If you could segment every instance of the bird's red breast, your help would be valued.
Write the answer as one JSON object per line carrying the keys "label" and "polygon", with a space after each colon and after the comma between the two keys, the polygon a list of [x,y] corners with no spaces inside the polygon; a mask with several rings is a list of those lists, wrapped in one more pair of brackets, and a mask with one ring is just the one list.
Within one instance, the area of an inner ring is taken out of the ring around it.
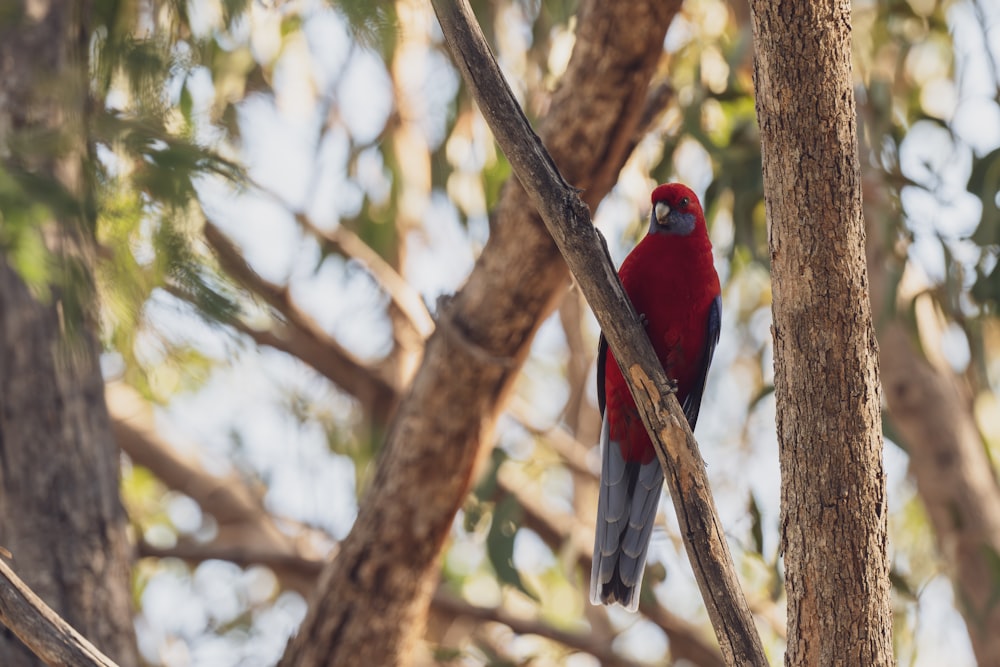
{"label": "bird's red breast", "polygon": [[[682,403],[708,362],[704,357],[707,336],[708,314],[713,301],[720,293],[720,286],[704,221],[699,207],[697,224],[693,232],[684,236],[649,233],[627,257],[619,271],[621,281],[637,312],[646,317],[647,333],[667,376],[677,383],[677,397]],[[620,443],[624,460],[647,463],[653,459],[655,453],[616,360],[609,349],[606,360],[605,375],[606,408],[608,412],[611,441]]]}

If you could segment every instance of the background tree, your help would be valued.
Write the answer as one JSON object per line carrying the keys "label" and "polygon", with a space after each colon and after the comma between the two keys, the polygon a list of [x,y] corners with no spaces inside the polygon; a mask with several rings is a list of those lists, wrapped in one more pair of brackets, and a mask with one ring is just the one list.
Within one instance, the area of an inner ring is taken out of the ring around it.
{"label": "background tree", "polygon": [[[143,658],[157,664],[274,664],[302,617],[324,557],[335,557],[358,512],[358,498],[377,485],[374,460],[438,317],[453,311],[438,296],[455,292],[504,234],[532,228],[504,217],[530,213],[522,202],[497,206],[509,170],[444,53],[429,7],[402,1],[393,3],[123,3],[92,35],[92,90],[97,97],[88,126],[94,156],[103,358],[115,435],[126,454],[122,490],[141,558],[132,572]],[[996,214],[997,77],[987,32],[996,21],[989,3],[872,3],[855,6],[854,65],[870,247],[877,336],[890,325],[934,375],[899,376],[882,360],[888,413],[886,461],[896,654],[901,664],[971,664],[975,632],[975,610],[950,592],[949,575],[987,592],[996,584],[961,561],[984,552],[950,547],[958,535],[990,535],[989,523],[957,522],[932,509],[953,501],[927,492],[943,456],[917,456],[918,437],[951,452],[952,432],[980,462],[955,466],[955,492],[972,516],[988,516],[995,477],[982,461],[997,441]],[[573,183],[594,191],[595,217],[618,261],[633,243],[653,182],[682,179],[703,193],[724,286],[724,327],[698,433],[738,564],[773,660],[784,650],[783,587],[778,561],[777,447],[774,435],[767,239],[752,91],[750,20],[744,4],[704,1],[684,5],[670,26],[648,88],[598,68],[575,86],[561,87],[573,47],[603,38],[571,2],[476,4],[478,18],[536,128],[556,121],[558,95],[588,99],[585,90],[643,90],[622,107],[639,115],[632,132],[547,139]],[[585,605],[582,573],[589,571],[597,419],[591,386],[596,330],[572,288],[552,304],[558,311],[539,324],[541,306],[511,325],[537,331],[517,376],[506,370],[510,403],[496,415],[495,446],[446,535],[426,629],[415,645],[438,661],[632,664],[671,658],[719,664],[672,518],[654,535],[648,588],[638,618]],[[894,388],[921,397],[929,376],[964,408],[930,428],[903,429],[932,412],[895,405]],[[506,290],[481,290],[476,312],[489,319]],[[499,356],[523,342],[472,337],[472,342]],[[566,277],[561,268],[541,281],[531,300],[548,303],[542,293]],[[464,335],[492,331],[478,320],[460,322]]]}
{"label": "background tree", "polygon": [[[93,283],[94,237],[93,175],[87,140],[88,84],[86,56],[90,29],[87,3],[34,5],[13,2],[0,22],[0,133],[3,161],[0,171],[0,218],[6,254],[0,258],[0,471],[0,540],[23,578],[58,613],[124,665],[138,664],[128,582],[131,561],[126,532],[126,518],[119,497],[119,459],[104,401],[94,323]],[[11,667],[37,664],[35,657],[8,631],[0,635],[0,662]]]}

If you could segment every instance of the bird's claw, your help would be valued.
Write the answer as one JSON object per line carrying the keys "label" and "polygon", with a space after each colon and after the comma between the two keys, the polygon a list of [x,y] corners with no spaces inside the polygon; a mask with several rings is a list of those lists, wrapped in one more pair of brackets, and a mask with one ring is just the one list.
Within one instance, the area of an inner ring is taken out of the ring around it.
{"label": "bird's claw", "polygon": [[671,393],[676,394],[678,390],[678,384],[676,380],[668,378],[667,384],[668,388]]}
{"label": "bird's claw", "polygon": [[648,328],[649,321],[647,317],[644,313],[638,313],[638,318],[640,323],[644,328]]}

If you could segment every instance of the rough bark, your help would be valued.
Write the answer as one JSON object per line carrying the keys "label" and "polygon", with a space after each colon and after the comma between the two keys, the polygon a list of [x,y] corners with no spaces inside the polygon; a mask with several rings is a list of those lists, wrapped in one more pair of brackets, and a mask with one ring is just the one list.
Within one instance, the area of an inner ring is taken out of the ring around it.
{"label": "rough bark", "polygon": [[[128,580],[130,566],[125,516],[118,497],[118,456],[104,402],[97,344],[84,325],[64,334],[73,317],[56,285],[48,302],[39,302],[4,258],[0,260],[0,541],[13,555],[13,563],[26,583],[61,616],[123,665],[137,664]],[[86,111],[88,34],[84,26],[90,8],[83,2],[24,3],[17,3],[0,28],[0,137],[6,168],[22,171],[42,181],[53,181],[80,204],[80,214],[46,222],[43,231],[51,249],[65,254],[62,265],[86,272],[88,242],[84,209],[87,153],[83,118]],[[0,662],[7,667],[38,664],[35,658],[9,633],[0,637]],[[76,297],[85,298],[86,288],[75,284]]]}
{"label": "rough bark", "polygon": [[781,525],[788,603],[787,665],[884,665],[893,664],[889,598],[886,495],[882,453],[877,347],[873,330],[865,263],[861,187],[850,58],[851,8],[847,0],[812,0],[805,2],[755,0],[751,2],[756,59],[755,66],[756,108],[762,136],[763,173],[770,234],[775,357],[775,389],[782,483]]}
{"label": "rough bark", "polygon": [[[568,285],[568,270],[521,188],[512,181],[505,190],[492,219],[491,236],[465,286],[454,297],[439,304],[437,329],[428,341],[422,364],[394,419],[371,486],[364,497],[355,526],[339,554],[324,573],[306,619],[282,661],[286,666],[406,664],[420,635],[435,582],[440,552],[456,511],[468,491],[477,461],[490,443],[494,420],[523,361],[535,331]],[[540,132],[569,181],[585,191],[585,199],[592,208],[606,194],[625,159],[628,143],[640,118],[649,82],[661,54],[664,34],[680,2],[592,3],[581,6],[577,41],[568,71],[556,92]]]}
{"label": "rough bark", "polygon": [[118,667],[104,655],[54,612],[29,589],[6,564],[0,561],[0,623],[10,630],[37,656],[51,667]]}
{"label": "rough bark", "polygon": [[963,393],[958,378],[948,369],[933,366],[915,346],[912,323],[906,315],[913,305],[912,298],[896,301],[888,275],[890,265],[896,261],[888,250],[885,229],[894,227],[890,220],[898,215],[888,201],[889,184],[873,178],[865,194],[866,217],[876,222],[869,223],[868,257],[873,303],[880,344],[880,364],[889,418],[910,457],[910,471],[916,481],[918,492],[925,506],[955,592],[956,606],[963,616],[978,665],[1000,665],[1000,606],[996,602],[1000,589],[1000,577],[996,565],[1000,547],[1000,491],[985,443],[976,425],[970,400]]}

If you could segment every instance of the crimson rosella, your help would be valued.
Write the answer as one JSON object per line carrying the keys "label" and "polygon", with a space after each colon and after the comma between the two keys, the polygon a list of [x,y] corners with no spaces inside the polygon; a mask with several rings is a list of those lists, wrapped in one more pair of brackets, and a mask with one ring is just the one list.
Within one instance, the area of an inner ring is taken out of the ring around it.
{"label": "crimson rosella", "polygon": [[[618,272],[625,290],[644,322],[649,339],[668,377],[676,384],[676,395],[691,428],[695,428],[707,373],[719,338],[721,322],[721,292],[703,212],[695,194],[683,184],[668,184],[657,187],[652,194],[652,209],[648,233],[627,257]],[[619,604],[632,612],[637,608],[643,571],[664,477],[661,467],[624,378],[602,334],[600,341],[597,365],[598,400],[603,417],[601,436],[602,469],[591,583],[591,601],[595,604]]]}

